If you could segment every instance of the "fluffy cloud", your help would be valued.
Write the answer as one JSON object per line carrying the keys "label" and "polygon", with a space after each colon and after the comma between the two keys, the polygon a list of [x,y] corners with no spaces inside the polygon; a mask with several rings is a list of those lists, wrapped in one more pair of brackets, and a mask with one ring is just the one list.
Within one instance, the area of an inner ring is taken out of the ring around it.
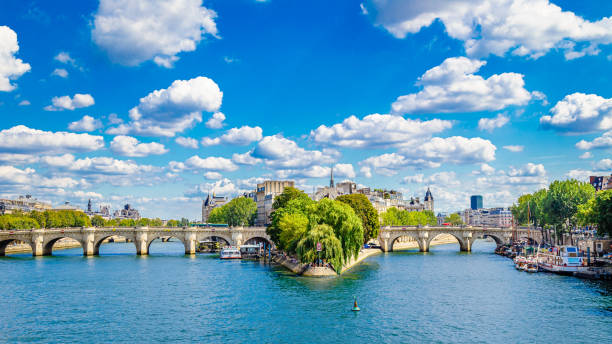
{"label": "fluffy cloud", "polygon": [[464,42],[466,53],[471,56],[484,56],[491,54],[502,56],[509,52],[514,55],[537,58],[545,54],[551,49],[558,48],[565,50],[566,59],[571,59],[583,56],[597,54],[599,44],[611,44],[610,17],[595,21],[586,20],[569,11],[565,11],[548,0],[460,0],[456,1],[434,0],[423,2],[400,0],[372,0],[368,1],[377,11],[369,11],[377,14],[376,22],[386,28],[390,33],[399,38],[403,38],[409,33],[415,33],[439,20],[443,23],[449,36]]}
{"label": "fluffy cloud", "polygon": [[524,150],[524,146],[520,145],[505,145],[507,146],[503,146],[503,148],[509,151],[514,152],[521,152]]}
{"label": "fluffy cloud", "polygon": [[76,60],[72,58],[68,52],[59,52],[54,58],[54,60],[64,64],[76,65]]}
{"label": "fluffy cloud", "polygon": [[371,178],[372,176],[372,174],[371,167],[367,166],[362,166],[360,169],[361,174],[365,177],[367,178]]}
{"label": "fluffy cloud", "polygon": [[359,163],[362,165],[370,167],[380,174],[389,176],[394,175],[401,169],[407,167],[411,167],[419,169],[426,168],[435,168],[447,163],[456,164],[467,164],[483,162],[488,162],[494,160],[496,147],[488,140],[480,138],[468,138],[457,136],[446,138],[434,138],[417,146],[403,149],[398,153],[388,153],[368,158]]}
{"label": "fluffy cloud", "polygon": [[577,148],[583,150],[597,149],[608,148],[612,148],[612,130],[607,132],[606,132],[600,137],[595,138],[592,142],[584,140],[579,141],[576,145]]}
{"label": "fluffy cloud", "polygon": [[19,47],[17,39],[17,34],[7,26],[0,26],[0,91],[13,91],[17,86],[13,84],[10,81],[18,78],[31,69],[30,65],[15,57],[15,54],[19,51]]}
{"label": "fluffy cloud", "polygon": [[280,169],[288,169],[309,167],[315,165],[325,165],[334,162],[336,157],[330,151],[306,150],[300,147],[293,141],[276,134],[275,136],[266,136],[259,142],[253,151],[252,157],[263,160],[267,166]]}
{"label": "fluffy cloud", "polygon": [[198,142],[196,139],[185,137],[177,137],[175,140],[176,143],[184,147],[190,148],[197,149],[199,145],[198,146]]}
{"label": "fluffy cloud", "polygon": [[68,77],[68,73],[66,70],[66,69],[61,68],[57,68],[50,74],[53,76],[57,76],[62,78],[66,78]]}
{"label": "fluffy cloud", "polygon": [[526,105],[533,96],[524,87],[523,74],[509,73],[495,74],[486,79],[481,76],[474,74],[487,62],[460,57],[448,58],[440,65],[429,70],[419,78],[417,85],[423,87],[420,92],[398,97],[392,105],[393,112],[402,114],[409,113],[415,114],[424,113],[449,113],[499,110],[512,105]]}
{"label": "fluffy cloud", "polygon": [[255,127],[243,126],[242,127],[229,129],[225,134],[219,137],[213,138],[204,137],[200,143],[204,146],[210,146],[222,144],[235,145],[247,145],[253,142],[258,141],[262,139],[262,130],[259,126]]}
{"label": "fluffy cloud", "polygon": [[378,147],[407,145],[414,141],[428,138],[432,135],[443,131],[452,127],[452,122],[450,121],[436,119],[425,121],[406,119],[400,116],[390,115],[372,114],[360,119],[354,116],[347,117],[342,123],[337,123],[330,127],[323,125],[319,126],[316,130],[311,131],[310,138],[319,143],[344,147],[362,148],[367,147]]}
{"label": "fluffy cloud", "polygon": [[114,153],[125,156],[134,157],[143,157],[151,155],[160,155],[168,152],[164,145],[156,142],[146,143],[140,143],[136,138],[128,136],[117,136],[110,142],[110,148]]}
{"label": "fluffy cloud", "polygon": [[503,186],[513,187],[527,185],[537,185],[544,188],[548,183],[546,170],[542,164],[528,163],[518,168],[510,167],[508,172],[499,170],[497,174],[478,178],[477,181],[477,186],[489,188],[491,187],[495,187],[499,188]]}
{"label": "fluffy cloud", "polygon": [[188,80],[176,80],[166,89],[156,90],[141,98],[139,105],[130,110],[129,115],[132,121],[128,124],[123,124],[106,131],[110,134],[123,135],[130,133],[139,135],[172,137],[185,130],[202,121],[202,111],[215,112],[221,106],[223,94],[216,83],[211,79],[201,76]]}
{"label": "fluffy cloud", "polygon": [[64,177],[48,178],[38,175],[35,170],[31,168],[19,169],[12,166],[5,165],[0,167],[0,185],[7,186],[22,185],[20,186],[43,188],[73,188],[81,185],[81,182],[70,178]]}
{"label": "fluffy cloud", "polygon": [[226,118],[224,114],[220,112],[215,112],[211,117],[205,124],[208,128],[214,129],[218,129],[222,127],[224,123],[223,122]]}
{"label": "fluffy cloud", "polygon": [[340,177],[353,178],[357,177],[355,172],[352,164],[336,164],[333,171],[335,176],[336,175]]}
{"label": "fluffy cloud", "polygon": [[546,171],[543,165],[539,164],[527,163],[527,164],[517,169],[512,167],[508,173],[508,175],[512,177],[527,177],[542,176],[546,175]]}
{"label": "fluffy cloud", "polygon": [[244,165],[255,165],[262,162],[262,160],[257,158],[252,157],[252,151],[250,151],[242,154],[236,153],[234,153],[231,160],[237,164]]}
{"label": "fluffy cloud", "polygon": [[42,152],[55,153],[92,151],[100,149],[104,147],[104,141],[102,136],[95,136],[88,134],[80,134],[64,132],[52,132],[33,129],[21,125],[0,131],[0,149],[5,152],[20,153],[38,153]]}
{"label": "fluffy cloud", "polygon": [[597,171],[605,171],[607,172],[612,171],[612,159],[603,159],[593,165],[594,169]]}
{"label": "fluffy cloud", "polygon": [[222,179],[222,175],[220,173],[216,172],[209,171],[204,174],[204,177],[209,180],[217,180]]}
{"label": "fluffy cloud", "polygon": [[579,156],[580,159],[589,159],[593,157],[591,153],[587,151],[587,152],[584,153]]}
{"label": "fluffy cloud", "polygon": [[607,99],[594,94],[575,93],[567,95],[550,110],[552,116],[548,115],[540,117],[540,123],[543,128],[556,130],[557,131],[571,134],[580,133],[585,133],[612,129],[612,99]]}
{"label": "fluffy cloud", "polygon": [[192,189],[185,192],[185,196],[190,197],[197,197],[204,198],[209,194],[213,193],[227,197],[235,196],[248,190],[241,189],[229,179],[224,178],[211,183],[205,183],[197,185]]}
{"label": "fluffy cloud", "polygon": [[217,36],[217,28],[214,20],[216,16],[215,12],[202,6],[202,0],[179,0],[157,1],[152,2],[144,0],[123,1],[119,0],[101,0],[98,10],[94,17],[92,36],[94,42],[107,52],[112,60],[124,65],[133,66],[152,59],[156,64],[168,68],[172,67],[173,63],[179,59],[177,53],[194,51],[197,45],[206,34]]}
{"label": "fluffy cloud", "polygon": [[478,123],[478,126],[479,130],[492,132],[494,129],[503,127],[505,125],[510,121],[509,117],[502,114],[498,114],[495,118],[481,118]]}
{"label": "fluffy cloud", "polygon": [[21,100],[23,101],[20,101],[18,105],[21,106],[27,106],[31,105],[30,101],[26,100]]}
{"label": "fluffy cloud", "polygon": [[101,121],[90,116],[86,115],[81,119],[70,123],[68,129],[75,131],[82,131],[89,132],[93,131],[102,127]]}
{"label": "fluffy cloud", "polygon": [[89,94],[75,94],[72,98],[68,95],[59,97],[52,97],[52,105],[45,106],[44,110],[49,111],[53,111],[74,110],[78,108],[82,108],[87,107],[94,105],[94,98]]}
{"label": "fluffy cloud", "polygon": [[208,157],[203,159],[196,155],[186,160],[184,165],[186,168],[197,169],[202,169],[212,171],[229,171],[229,172],[237,170],[238,166],[229,159],[221,157]]}
{"label": "fluffy cloud", "polygon": [[409,176],[407,176],[402,179],[402,183],[407,183],[422,184],[431,185],[452,186],[456,186],[460,185],[455,172],[449,171],[451,172],[441,172],[435,173],[429,176],[425,176],[424,174],[420,174]]}

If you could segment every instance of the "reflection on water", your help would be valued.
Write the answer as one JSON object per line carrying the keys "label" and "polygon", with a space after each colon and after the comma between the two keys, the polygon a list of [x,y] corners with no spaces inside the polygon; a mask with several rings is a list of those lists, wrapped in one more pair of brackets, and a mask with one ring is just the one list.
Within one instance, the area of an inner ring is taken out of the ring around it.
{"label": "reflection on water", "polygon": [[[320,279],[295,276],[281,267],[253,261],[221,261],[216,253],[185,256],[183,243],[153,241],[148,258],[136,256],[133,243],[113,243],[100,246],[100,257],[83,257],[81,248],[53,252],[55,256],[33,258],[25,254],[0,258],[0,282],[2,286],[0,316],[0,342],[144,342],[272,342],[277,343],[480,342],[608,342],[612,342],[612,288],[610,284],[542,273],[530,274],[516,271],[510,260],[492,254],[494,244],[476,241],[472,253],[460,253],[457,245],[434,246],[428,254],[410,250],[372,256],[341,276]],[[359,314],[350,311],[355,295],[362,310]]]}

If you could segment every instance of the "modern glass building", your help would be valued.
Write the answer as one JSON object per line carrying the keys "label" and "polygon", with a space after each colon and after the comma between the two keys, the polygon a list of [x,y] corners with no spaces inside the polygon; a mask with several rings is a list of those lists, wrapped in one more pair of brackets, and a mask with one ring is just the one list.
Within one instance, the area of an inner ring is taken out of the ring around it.
{"label": "modern glass building", "polygon": [[471,201],[471,209],[475,210],[483,208],[483,199],[481,195],[472,195],[470,199]]}

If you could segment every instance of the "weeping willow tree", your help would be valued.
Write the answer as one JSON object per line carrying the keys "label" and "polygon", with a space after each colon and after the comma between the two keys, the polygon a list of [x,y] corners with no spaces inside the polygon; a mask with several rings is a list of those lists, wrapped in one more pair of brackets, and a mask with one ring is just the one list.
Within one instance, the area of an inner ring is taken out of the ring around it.
{"label": "weeping willow tree", "polygon": [[[319,224],[310,229],[297,245],[297,254],[301,262],[315,262],[315,260],[319,258],[324,259],[331,264],[336,271],[339,272],[343,266],[344,256],[341,242],[336,236],[332,227],[326,224]],[[320,242],[322,246],[322,252],[317,252],[317,242]]]}

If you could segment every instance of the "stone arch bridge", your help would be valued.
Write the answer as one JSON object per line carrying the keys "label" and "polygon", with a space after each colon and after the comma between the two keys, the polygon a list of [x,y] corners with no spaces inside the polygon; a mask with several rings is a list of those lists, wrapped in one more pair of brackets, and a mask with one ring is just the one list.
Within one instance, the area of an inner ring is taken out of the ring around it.
{"label": "stone arch bridge", "polygon": [[463,226],[459,227],[441,226],[429,227],[387,226],[380,229],[378,239],[382,250],[385,252],[393,251],[393,245],[399,238],[408,237],[417,242],[421,252],[428,252],[432,241],[438,236],[444,234],[451,235],[456,238],[459,243],[461,251],[470,252],[474,241],[478,239],[492,238],[498,246],[511,243],[512,239],[528,238],[536,242],[541,242],[541,232],[522,228],[517,229],[507,228],[494,228]]}
{"label": "stone arch bridge", "polygon": [[236,246],[242,245],[252,239],[259,238],[271,243],[270,239],[266,232],[265,227],[237,227],[229,228],[207,227],[100,227],[76,228],[41,229],[25,230],[8,230],[0,231],[0,256],[4,256],[7,245],[15,241],[25,242],[30,245],[34,256],[44,256],[52,254],[53,244],[62,238],[69,238],[79,242],[85,256],[98,255],[100,246],[103,241],[113,236],[121,236],[135,243],[137,255],[147,255],[152,241],[159,238],[173,237],[181,241],[184,245],[186,254],[195,254],[198,242],[211,237],[221,238],[231,245]]}

